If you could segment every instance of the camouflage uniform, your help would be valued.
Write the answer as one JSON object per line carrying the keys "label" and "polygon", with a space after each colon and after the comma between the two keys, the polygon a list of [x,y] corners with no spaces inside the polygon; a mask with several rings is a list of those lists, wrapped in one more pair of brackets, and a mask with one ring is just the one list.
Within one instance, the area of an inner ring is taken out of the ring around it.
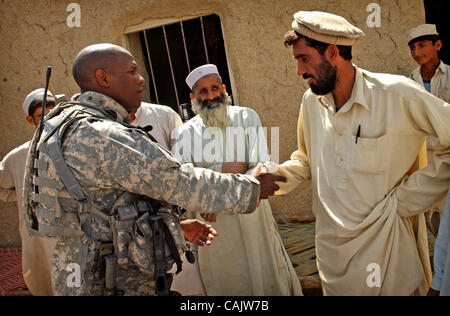
{"label": "camouflage uniform", "polygon": [[[86,198],[82,203],[78,203],[71,196],[59,178],[52,160],[44,152],[40,153],[38,173],[40,186],[39,191],[38,205],[31,208],[37,215],[40,233],[56,237],[58,241],[52,260],[52,280],[55,293],[62,295],[101,295],[101,287],[95,267],[99,243],[112,242],[111,220],[113,205],[126,192],[146,196],[176,205],[191,211],[209,210],[213,212],[232,213],[248,213],[256,210],[259,194],[259,184],[254,178],[247,176],[216,173],[206,169],[196,168],[191,164],[181,164],[160,146],[148,138],[144,131],[121,124],[127,121],[128,113],[122,106],[107,96],[94,92],[85,92],[76,99],[80,104],[68,106],[56,117],[48,116],[40,140],[42,141],[52,130],[49,123],[61,115],[85,115],[86,117],[71,124],[62,132],[61,149],[65,162],[79,183]],[[119,262],[117,273],[117,288],[123,290],[126,295],[154,295],[153,285],[152,266],[145,274],[134,261],[126,259]],[[73,271],[65,271],[70,263],[80,264],[82,274],[80,287],[68,287],[67,281]],[[34,161],[29,153],[25,178],[24,207],[29,206],[32,194],[30,188],[33,177],[28,166]],[[76,111],[71,114],[76,109],[90,111],[92,115],[87,115]],[[87,107],[81,104],[92,105],[95,109]],[[29,230],[33,224],[28,220]]]}

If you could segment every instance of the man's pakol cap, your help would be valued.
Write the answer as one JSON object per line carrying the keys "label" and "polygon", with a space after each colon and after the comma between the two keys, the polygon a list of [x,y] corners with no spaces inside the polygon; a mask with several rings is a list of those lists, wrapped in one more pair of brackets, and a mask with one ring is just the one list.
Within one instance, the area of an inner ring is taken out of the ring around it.
{"label": "man's pakol cap", "polygon": [[348,46],[352,46],[361,38],[365,35],[363,31],[349,23],[347,20],[340,16],[324,12],[316,11],[300,11],[294,14],[294,20],[292,23],[292,28],[297,32],[306,37],[322,42],[330,44]]}
{"label": "man's pakol cap", "polygon": [[[39,97],[43,97],[45,92],[44,88],[41,88],[37,89],[28,94],[23,104],[23,109],[28,116],[29,114],[29,109],[31,104],[35,99]],[[53,94],[49,91],[51,90],[47,90],[47,97],[53,97],[55,98]]]}
{"label": "man's pakol cap", "polygon": [[407,34],[408,36],[408,43],[417,38],[428,35],[439,35],[436,28],[436,25],[432,24],[424,24],[417,26],[409,30]]}
{"label": "man's pakol cap", "polygon": [[190,87],[191,91],[193,87],[198,80],[208,75],[214,74],[219,76],[220,77],[217,66],[213,64],[206,64],[196,68],[192,71],[189,74],[186,78],[186,84]]}

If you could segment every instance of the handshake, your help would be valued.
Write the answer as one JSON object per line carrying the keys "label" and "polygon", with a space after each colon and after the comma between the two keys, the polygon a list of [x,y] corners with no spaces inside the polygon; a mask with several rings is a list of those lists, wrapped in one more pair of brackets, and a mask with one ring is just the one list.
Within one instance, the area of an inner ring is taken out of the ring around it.
{"label": "handshake", "polygon": [[288,180],[284,177],[279,175],[270,174],[276,171],[268,170],[271,168],[263,164],[259,163],[250,175],[256,178],[260,183],[260,199],[266,199],[281,188],[274,182],[285,182]]}
{"label": "handshake", "polygon": [[[276,167],[270,162],[266,164],[259,163],[253,170],[250,175],[256,178],[260,183],[260,199],[266,199],[280,189],[278,185],[274,182],[286,182],[286,178],[282,176],[271,174],[276,172]],[[245,174],[249,168],[248,164],[241,162],[230,162],[222,165],[222,173],[238,173]]]}
{"label": "handshake", "polygon": [[[271,163],[265,164],[259,163],[250,174],[260,182],[260,194],[259,199],[266,199],[280,189],[279,186],[274,182],[284,182],[288,181],[285,177],[271,174],[276,172],[276,168]],[[210,245],[217,233],[211,226],[197,220],[186,220],[181,222],[181,226],[188,241],[189,241],[201,246],[206,245]],[[223,173],[246,173],[249,167],[246,163],[240,162],[223,163],[222,170]],[[203,219],[209,222],[216,222],[217,213],[203,213],[199,213]]]}

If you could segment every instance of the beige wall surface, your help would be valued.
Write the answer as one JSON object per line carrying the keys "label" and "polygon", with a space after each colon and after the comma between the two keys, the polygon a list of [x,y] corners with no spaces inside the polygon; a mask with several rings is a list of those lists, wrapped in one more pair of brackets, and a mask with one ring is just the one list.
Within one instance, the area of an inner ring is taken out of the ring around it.
{"label": "beige wall surface", "polygon": [[[296,149],[296,126],[301,97],[307,88],[305,82],[296,75],[296,65],[289,48],[283,47],[283,36],[290,27],[293,14],[300,10],[319,10],[341,15],[366,32],[366,37],[355,46],[353,52],[355,64],[371,71],[408,75],[414,66],[406,44],[406,30],[425,21],[423,0],[322,0],[157,0],[136,0],[120,1],[116,0],[94,1],[80,0],[75,2],[81,7],[81,27],[70,28],[65,21],[70,13],[65,10],[71,1],[51,0],[5,0],[0,2],[0,77],[0,158],[32,137],[33,129],[26,124],[21,106],[26,95],[32,90],[44,85],[46,65],[54,67],[49,89],[56,93],[64,93],[69,96],[77,92],[77,87],[71,75],[71,68],[74,57],[83,48],[91,44],[105,42],[128,46],[132,53],[139,55],[135,46],[134,36],[125,37],[125,32],[139,30],[140,25],[157,25],[186,18],[215,13],[221,18],[229,66],[233,80],[233,90],[239,101],[239,105],[251,107],[259,113],[264,127],[280,127],[280,162],[288,159],[291,152]],[[307,212],[311,211],[311,185],[309,181],[288,196],[270,198],[274,212],[286,213]],[[21,245],[17,231],[17,212],[14,204],[0,203],[0,246]],[[369,13],[366,7],[371,3],[377,3],[381,9],[381,27],[370,27],[366,24]],[[141,65],[142,73],[145,67]]]}

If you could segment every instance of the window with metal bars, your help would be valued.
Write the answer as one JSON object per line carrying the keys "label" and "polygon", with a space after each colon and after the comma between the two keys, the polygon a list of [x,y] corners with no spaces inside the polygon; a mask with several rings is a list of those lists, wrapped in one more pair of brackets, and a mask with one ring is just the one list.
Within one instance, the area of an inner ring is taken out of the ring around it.
{"label": "window with metal bars", "polygon": [[181,106],[190,103],[190,90],[185,81],[186,76],[195,68],[204,64],[211,63],[217,66],[229,94],[232,95],[230,80],[220,18],[214,14],[145,30],[139,33],[146,69],[149,76],[148,85],[151,103],[167,105],[182,115]]}

